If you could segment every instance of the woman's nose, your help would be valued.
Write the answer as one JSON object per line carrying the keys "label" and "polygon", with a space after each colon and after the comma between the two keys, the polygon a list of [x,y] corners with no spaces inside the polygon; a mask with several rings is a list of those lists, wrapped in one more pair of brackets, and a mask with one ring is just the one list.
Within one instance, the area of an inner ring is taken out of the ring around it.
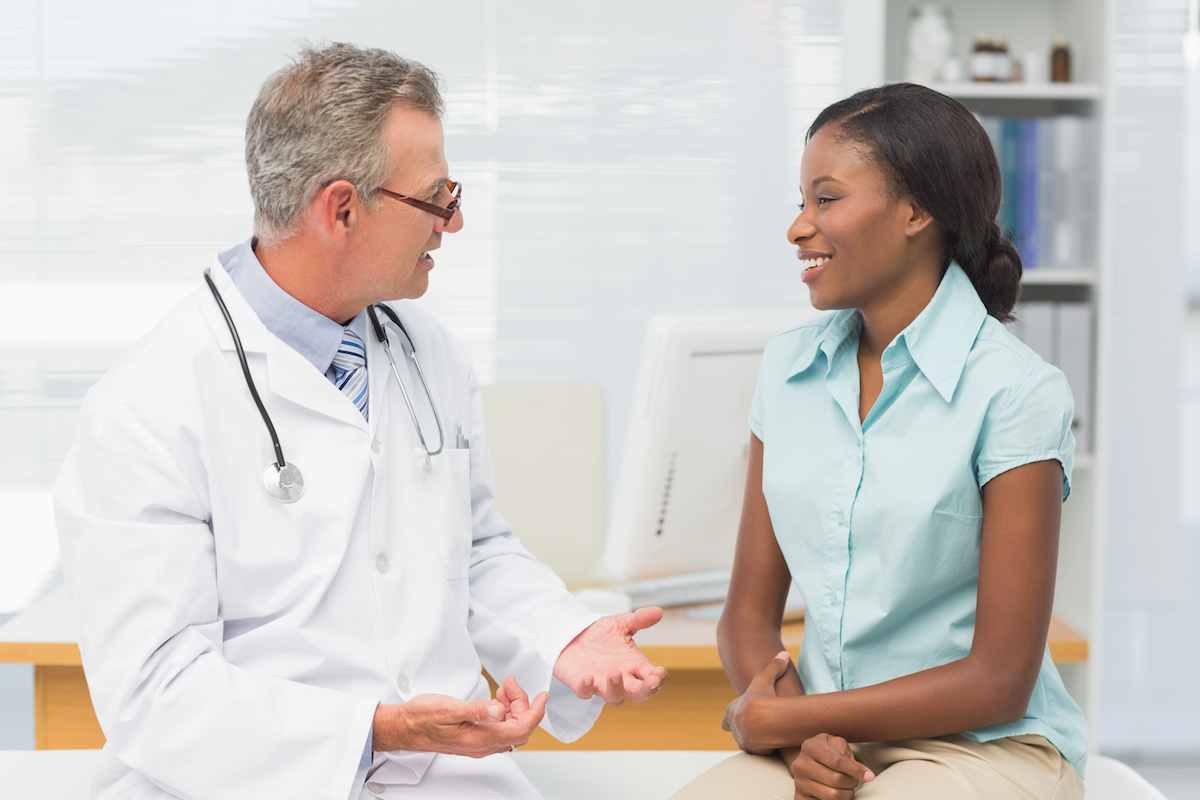
{"label": "woman's nose", "polygon": [[788,229],[787,234],[789,243],[797,244],[811,237],[815,232],[814,226],[807,220],[805,212],[801,211]]}

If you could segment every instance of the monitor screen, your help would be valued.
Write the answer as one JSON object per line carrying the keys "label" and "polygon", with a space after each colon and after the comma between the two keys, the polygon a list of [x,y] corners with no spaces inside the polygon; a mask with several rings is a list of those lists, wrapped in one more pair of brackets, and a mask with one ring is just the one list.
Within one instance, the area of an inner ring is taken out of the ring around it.
{"label": "monitor screen", "polygon": [[626,581],[731,569],[744,488],[751,432],[747,420],[763,350],[773,336],[822,314],[807,306],[792,309],[654,316],[649,323],[604,554],[603,566],[616,579]]}

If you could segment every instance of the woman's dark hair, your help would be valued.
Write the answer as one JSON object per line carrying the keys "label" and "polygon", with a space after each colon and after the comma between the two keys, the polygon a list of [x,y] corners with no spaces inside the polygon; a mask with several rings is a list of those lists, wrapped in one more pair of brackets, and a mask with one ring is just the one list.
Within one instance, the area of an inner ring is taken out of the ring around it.
{"label": "woman's dark hair", "polygon": [[1002,188],[1000,168],[989,139],[980,124],[962,103],[926,87],[904,82],[863,90],[824,109],[807,131],[806,143],[822,128],[830,125],[835,138],[865,146],[899,197],[908,197],[931,214],[946,232],[946,253],[943,268],[953,259],[964,269],[991,317],[1007,322],[1020,291],[1023,263],[1013,243],[1003,237],[995,219],[1000,206]]}

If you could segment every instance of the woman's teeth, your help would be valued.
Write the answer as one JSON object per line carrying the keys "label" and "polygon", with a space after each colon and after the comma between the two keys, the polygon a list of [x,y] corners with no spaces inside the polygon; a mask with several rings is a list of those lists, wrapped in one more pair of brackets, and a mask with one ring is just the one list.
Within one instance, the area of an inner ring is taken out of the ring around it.
{"label": "woman's teeth", "polygon": [[805,270],[820,266],[831,260],[831,257],[819,257],[817,258],[801,259],[801,265]]}

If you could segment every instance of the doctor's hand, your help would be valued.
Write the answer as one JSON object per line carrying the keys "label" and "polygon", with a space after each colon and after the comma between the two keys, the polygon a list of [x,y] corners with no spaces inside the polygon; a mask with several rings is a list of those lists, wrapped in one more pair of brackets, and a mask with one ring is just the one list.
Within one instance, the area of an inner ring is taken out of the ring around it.
{"label": "doctor's hand", "polygon": [[419,695],[404,703],[377,706],[374,719],[373,751],[399,750],[444,753],[480,758],[524,745],[544,715],[548,693],[542,691],[531,702],[511,675],[505,678],[494,700],[465,701],[439,694]]}
{"label": "doctor's hand", "polygon": [[632,638],[635,633],[660,621],[664,612],[659,608],[651,607],[632,612],[603,617],[584,630],[564,648],[554,666],[553,675],[583,700],[599,695],[611,706],[620,706],[627,695],[639,704],[645,702],[665,685],[668,677],[665,667],[655,667],[637,647]]}

